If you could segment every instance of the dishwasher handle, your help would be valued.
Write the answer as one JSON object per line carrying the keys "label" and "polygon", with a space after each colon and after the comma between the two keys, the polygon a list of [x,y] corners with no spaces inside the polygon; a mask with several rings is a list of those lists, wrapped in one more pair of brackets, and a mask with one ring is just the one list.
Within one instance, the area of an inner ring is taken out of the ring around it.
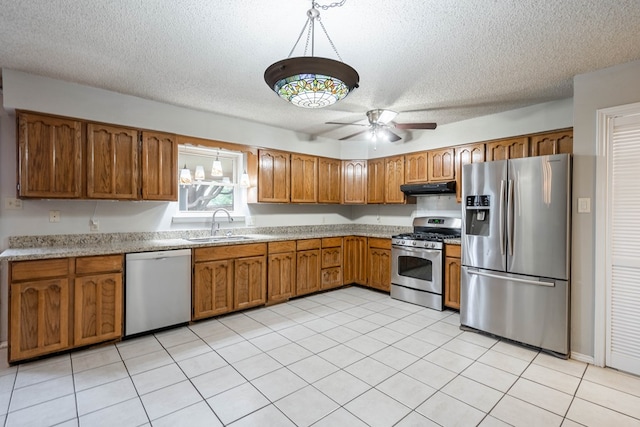
{"label": "dishwasher handle", "polygon": [[178,250],[154,251],[149,252],[129,253],[126,254],[126,261],[147,260],[158,260],[162,259],[180,257],[187,256],[191,256],[191,249],[180,249]]}

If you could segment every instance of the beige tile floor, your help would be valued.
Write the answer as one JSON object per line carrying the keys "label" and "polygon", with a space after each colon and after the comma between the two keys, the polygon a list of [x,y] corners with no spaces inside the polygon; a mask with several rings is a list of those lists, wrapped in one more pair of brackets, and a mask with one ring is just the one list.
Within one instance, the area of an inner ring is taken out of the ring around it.
{"label": "beige tile floor", "polygon": [[438,312],[390,299],[388,295],[352,286],[270,307],[251,310],[101,347],[0,369],[0,422],[7,426],[236,426],[561,426],[640,426],[640,378],[570,360],[562,360],[523,347],[459,329],[459,315],[451,311]]}

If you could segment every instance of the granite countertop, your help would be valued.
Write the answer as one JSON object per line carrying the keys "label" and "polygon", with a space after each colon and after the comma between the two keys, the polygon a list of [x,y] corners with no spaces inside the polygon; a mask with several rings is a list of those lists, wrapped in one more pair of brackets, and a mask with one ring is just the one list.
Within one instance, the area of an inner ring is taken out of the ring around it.
{"label": "granite countertop", "polygon": [[[223,239],[212,242],[194,242],[187,239],[208,236],[208,230],[187,231],[136,233],[87,234],[77,235],[31,236],[20,236],[10,237],[10,248],[0,253],[0,260],[12,261],[102,255],[195,248],[199,247],[233,245],[277,241],[332,237],[354,236],[389,238],[394,234],[406,232],[407,227],[369,226],[346,227],[342,226],[309,226],[307,227],[279,227],[247,229],[220,229],[221,233],[232,230],[233,234],[229,240]],[[251,238],[239,240],[233,239],[233,235],[243,235]]]}
{"label": "granite countertop", "polygon": [[461,238],[452,238],[450,239],[444,239],[443,243],[444,242],[446,244],[461,245]]}

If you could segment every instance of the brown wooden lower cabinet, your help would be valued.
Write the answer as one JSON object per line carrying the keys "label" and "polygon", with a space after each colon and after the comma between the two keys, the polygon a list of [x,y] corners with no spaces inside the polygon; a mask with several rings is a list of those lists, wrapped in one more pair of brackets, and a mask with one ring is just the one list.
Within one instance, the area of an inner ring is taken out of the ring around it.
{"label": "brown wooden lower cabinet", "polygon": [[322,290],[332,289],[341,286],[343,282],[342,275],[343,247],[342,249],[343,241],[342,237],[334,237],[330,238],[322,238],[321,261],[321,281],[320,286]]}
{"label": "brown wooden lower cabinet", "polygon": [[343,284],[354,284],[367,285],[367,261],[368,245],[367,238],[362,236],[345,236],[343,246]]}
{"label": "brown wooden lower cabinet", "polygon": [[446,244],[445,247],[444,284],[444,306],[455,309],[460,309],[460,282],[461,260],[461,249],[460,245]]}
{"label": "brown wooden lower cabinet", "polygon": [[368,286],[377,289],[390,292],[391,276],[391,239],[375,238],[369,238],[368,241]]}
{"label": "brown wooden lower cabinet", "polygon": [[76,258],[76,274],[74,290],[74,346],[93,344],[119,338],[122,334],[123,312],[123,289],[122,266],[122,255],[80,258]]}
{"label": "brown wooden lower cabinet", "polygon": [[296,241],[284,241],[282,242],[270,242],[268,245],[268,258],[267,303],[275,303],[285,301],[292,297],[295,291],[296,269]]}
{"label": "brown wooden lower cabinet", "polygon": [[197,248],[193,251],[194,273],[192,284],[192,301],[193,311],[192,318],[196,320],[223,314],[232,311],[261,305],[266,302],[267,275],[267,243],[250,244],[221,246]]}
{"label": "brown wooden lower cabinet", "polygon": [[225,260],[201,262],[195,264],[194,269],[192,302],[193,306],[193,311],[192,318],[195,320],[202,319],[226,313],[232,311],[233,305],[233,280],[232,269],[233,265],[231,260],[227,259]]}
{"label": "brown wooden lower cabinet", "polygon": [[321,239],[308,239],[297,241],[296,284],[296,296],[312,293],[320,290],[321,274],[321,255],[320,251],[321,243]]}
{"label": "brown wooden lower cabinet", "polygon": [[13,362],[32,358],[76,347],[120,338],[122,333],[122,322],[123,298],[122,277],[123,255],[68,258],[10,262],[9,272],[10,282],[9,287],[9,361]]}

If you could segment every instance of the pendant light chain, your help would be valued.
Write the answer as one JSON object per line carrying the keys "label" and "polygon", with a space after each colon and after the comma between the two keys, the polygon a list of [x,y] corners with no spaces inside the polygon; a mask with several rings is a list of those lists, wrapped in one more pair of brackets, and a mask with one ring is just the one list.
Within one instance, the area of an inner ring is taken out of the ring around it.
{"label": "pendant light chain", "polygon": [[322,5],[312,0],[312,9],[307,12],[308,18],[301,31],[288,56],[290,58],[301,39],[306,29],[307,31],[307,36],[303,56],[306,56],[309,46],[309,42],[311,39],[311,56],[314,56],[315,36],[314,21],[317,21],[322,29],[332,49],[340,61],[343,62],[341,57],[320,18],[320,14],[315,9],[327,10],[334,7],[340,7],[345,4],[346,0],[342,0],[339,2],[334,2],[328,5]]}

